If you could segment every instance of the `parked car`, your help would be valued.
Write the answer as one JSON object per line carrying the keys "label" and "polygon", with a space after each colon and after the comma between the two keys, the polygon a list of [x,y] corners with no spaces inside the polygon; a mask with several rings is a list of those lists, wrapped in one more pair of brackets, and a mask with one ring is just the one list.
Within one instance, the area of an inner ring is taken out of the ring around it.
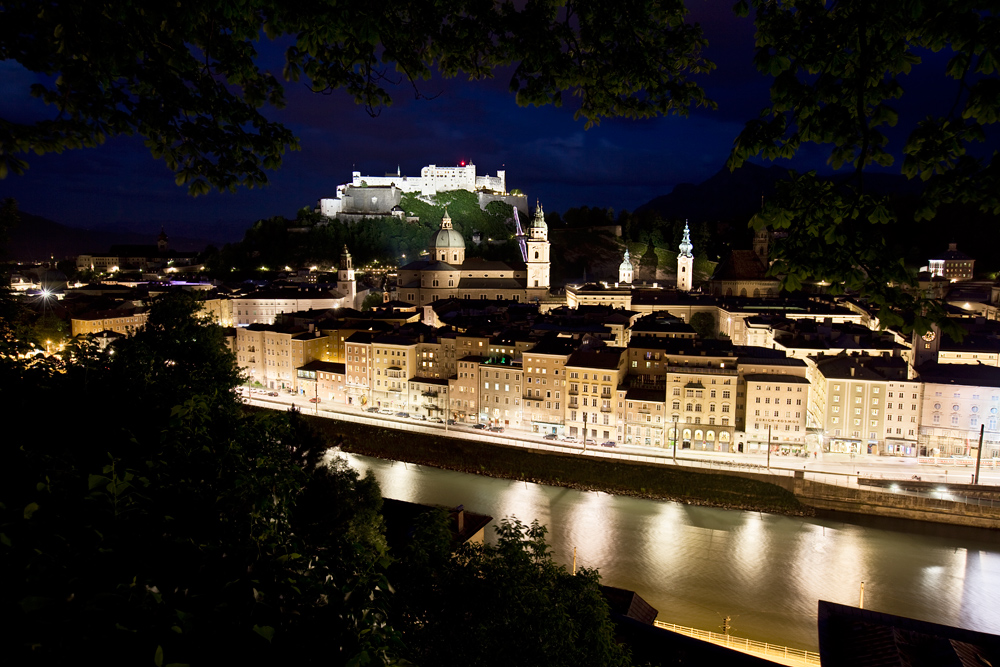
{"label": "parked car", "polygon": [[585,440],[585,444],[588,445],[595,445],[597,444],[595,440],[590,438],[588,438]]}
{"label": "parked car", "polygon": [[419,414],[413,414],[415,415],[411,415],[411,418],[415,420],[422,421],[427,421],[427,417],[425,415]]}
{"label": "parked car", "polygon": [[555,433],[548,433],[543,436],[544,439],[549,440],[557,440],[559,436]]}
{"label": "parked car", "polygon": [[381,414],[386,415],[392,415],[393,413],[392,409],[386,408],[379,408],[378,412]]}
{"label": "parked car", "polygon": [[268,396],[276,397],[279,396],[278,392],[276,391],[272,391],[267,393]]}
{"label": "parked car", "polygon": [[451,426],[456,425],[456,421],[453,419],[448,419],[447,421],[447,425]]}
{"label": "parked car", "polygon": [[366,412],[371,413],[375,413],[379,412],[379,408],[377,407],[370,407],[365,409]]}
{"label": "parked car", "polygon": [[440,418],[436,417],[434,417],[427,420],[430,422],[440,424],[445,422]]}
{"label": "parked car", "polygon": [[613,448],[616,447],[616,443],[612,441],[606,441],[601,443],[601,445],[605,447],[609,447]]}
{"label": "parked car", "polygon": [[482,430],[487,428],[486,425],[479,423],[472,425],[472,428],[478,430]]}
{"label": "parked car", "polygon": [[490,426],[488,430],[492,432],[496,432],[500,433],[504,432],[504,427],[500,426]]}
{"label": "parked car", "polygon": [[317,403],[317,404],[321,402],[321,400],[319,397],[316,397],[309,399],[310,404],[311,403]]}
{"label": "parked car", "polygon": [[409,413],[408,413],[404,411],[399,411],[401,412],[396,412],[395,415],[397,417],[404,418],[408,418],[410,417]]}
{"label": "parked car", "polygon": [[579,442],[579,441],[575,436],[571,436],[567,435],[568,436],[564,436],[560,439],[564,442]]}

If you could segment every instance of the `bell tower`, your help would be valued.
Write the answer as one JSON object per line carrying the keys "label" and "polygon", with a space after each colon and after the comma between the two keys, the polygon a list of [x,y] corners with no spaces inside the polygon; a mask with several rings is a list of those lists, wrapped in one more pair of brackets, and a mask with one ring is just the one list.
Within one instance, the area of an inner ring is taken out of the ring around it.
{"label": "bell tower", "polygon": [[632,284],[634,277],[634,272],[632,263],[630,261],[630,255],[628,249],[626,248],[623,261],[619,267],[619,283],[628,284]]}
{"label": "bell tower", "polygon": [[753,247],[755,254],[765,267],[770,267],[769,259],[770,233],[765,227],[756,231],[754,236]]}
{"label": "bell tower", "polygon": [[338,278],[337,289],[347,297],[346,302],[351,308],[356,308],[357,289],[352,259],[346,243],[341,254],[340,261],[338,267]]}
{"label": "bell tower", "polygon": [[547,225],[544,219],[543,207],[536,200],[536,208],[535,215],[531,223],[526,241],[527,255],[527,290],[537,289],[544,290],[549,289],[550,271],[550,246],[547,236]]}
{"label": "bell tower", "polygon": [[686,220],[682,241],[679,245],[679,251],[677,259],[677,279],[676,284],[678,290],[688,292],[692,290],[693,276],[693,256],[692,252],[693,246],[690,240],[690,235],[688,223]]}

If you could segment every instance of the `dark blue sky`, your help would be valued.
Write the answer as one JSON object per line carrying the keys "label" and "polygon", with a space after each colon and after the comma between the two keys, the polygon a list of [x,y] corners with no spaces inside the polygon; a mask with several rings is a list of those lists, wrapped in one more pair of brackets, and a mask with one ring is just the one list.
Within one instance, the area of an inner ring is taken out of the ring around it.
{"label": "dark blue sky", "polygon": [[[500,73],[494,81],[432,80],[420,86],[427,99],[415,100],[408,85],[396,87],[393,104],[374,119],[343,94],[315,95],[300,84],[288,84],[288,107],[266,112],[289,126],[301,138],[302,150],[286,154],[283,168],[269,174],[271,185],[265,189],[192,198],[174,184],[171,172],[159,161],[152,159],[138,138],[113,138],[100,148],[69,151],[60,155],[29,156],[30,168],[25,176],[9,176],[0,183],[0,197],[17,197],[23,210],[77,227],[116,227],[156,231],[164,224],[170,233],[222,240],[239,238],[253,220],[274,215],[293,216],[296,210],[334,193],[336,185],[349,180],[352,169],[378,176],[399,166],[404,174],[417,174],[424,164],[453,165],[462,160],[475,162],[480,173],[506,169],[508,188],[519,188],[552,211],[583,205],[632,209],[684,182],[701,182],[720,169],[742,124],[767,104],[769,81],[753,68],[753,23],[732,15],[729,2],[694,0],[691,19],[702,24],[710,43],[707,55],[719,68],[700,80],[719,110],[694,110],[688,118],[675,116],[644,121],[608,120],[589,130],[573,118],[572,108],[520,108],[506,89],[508,77]],[[52,111],[26,94],[35,76],[9,61],[0,61],[0,117],[20,121],[44,116]],[[796,167],[823,168],[823,156],[815,149],[801,152]]]}

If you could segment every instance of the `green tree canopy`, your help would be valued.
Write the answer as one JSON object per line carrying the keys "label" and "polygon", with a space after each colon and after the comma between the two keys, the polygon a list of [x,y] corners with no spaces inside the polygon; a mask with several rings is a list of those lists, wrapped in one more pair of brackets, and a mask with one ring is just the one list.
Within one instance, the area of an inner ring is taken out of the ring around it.
{"label": "green tree canopy", "polygon": [[718,333],[716,318],[712,313],[706,312],[697,312],[692,315],[690,319],[690,324],[701,338],[715,338]]}
{"label": "green tree canopy", "polygon": [[440,0],[415,4],[381,1],[290,3],[273,0],[250,0],[237,6],[221,0],[159,3],[76,0],[72,2],[17,2],[0,5],[0,60],[13,60],[50,81],[33,85],[32,94],[58,109],[55,118],[26,124],[0,118],[0,177],[26,169],[25,155],[97,145],[116,135],[137,135],[192,194],[263,185],[267,180],[264,170],[279,167],[285,150],[298,148],[298,140],[287,127],[261,113],[265,104],[280,109],[285,103],[284,84],[262,64],[258,48],[262,38],[285,45],[284,80],[303,81],[316,93],[340,90],[373,112],[391,102],[390,87],[400,79],[416,85],[436,71],[445,77],[491,78],[499,68],[513,67],[509,87],[521,105],[562,104],[564,92],[579,100],[576,115],[589,125],[609,116],[648,117],[709,103],[688,75],[713,67],[700,54],[705,43],[700,28],[683,22],[686,11],[682,0],[533,0],[526,4]]}
{"label": "green tree canopy", "polygon": [[504,519],[496,528],[496,544],[464,544],[454,553],[444,513],[426,515],[391,572],[398,585],[391,615],[407,647],[407,658],[419,664],[501,666],[515,665],[582,666],[628,665],[627,653],[616,643],[608,606],[600,591],[598,571],[585,568],[573,574],[555,563],[545,540],[546,528],[535,522],[528,526],[515,519]]}

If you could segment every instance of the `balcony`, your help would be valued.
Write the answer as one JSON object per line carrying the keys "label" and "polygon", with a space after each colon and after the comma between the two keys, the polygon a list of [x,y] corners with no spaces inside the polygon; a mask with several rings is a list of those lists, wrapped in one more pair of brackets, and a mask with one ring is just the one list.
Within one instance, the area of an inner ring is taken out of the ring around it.
{"label": "balcony", "polygon": [[569,396],[570,395],[574,395],[574,396],[579,394],[579,390],[578,387],[575,387],[571,385],[568,391]]}
{"label": "balcony", "polygon": [[601,406],[599,411],[606,413],[611,413],[614,409],[610,406]]}

